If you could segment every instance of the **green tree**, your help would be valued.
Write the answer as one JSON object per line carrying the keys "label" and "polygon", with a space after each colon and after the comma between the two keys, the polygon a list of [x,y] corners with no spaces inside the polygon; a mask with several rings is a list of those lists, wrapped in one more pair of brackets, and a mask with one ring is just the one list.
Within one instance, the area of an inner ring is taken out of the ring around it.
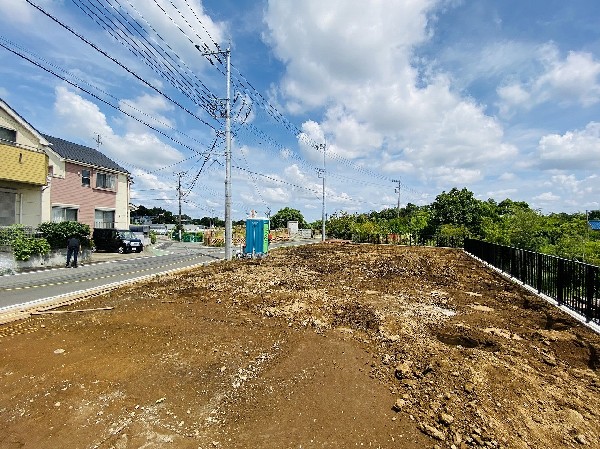
{"label": "green tree", "polygon": [[480,201],[475,198],[473,193],[465,188],[461,190],[454,188],[448,194],[445,191],[438,195],[435,200],[431,205],[431,216],[428,229],[432,234],[439,234],[442,225],[446,225],[463,226],[471,236],[481,236],[482,232],[483,216],[482,215],[483,209]]}
{"label": "green tree", "polygon": [[510,246],[533,251],[539,251],[542,246],[546,241],[543,234],[544,219],[539,212],[529,209],[517,208],[512,215],[507,215],[503,217],[503,232],[507,239]]}
{"label": "green tree", "polygon": [[287,228],[288,221],[298,221],[299,228],[306,228],[307,226],[306,222],[303,216],[299,210],[287,207],[280,210],[270,218],[271,228],[274,229]]}
{"label": "green tree", "polygon": [[[328,237],[348,240],[352,238],[352,234],[353,226],[356,221],[356,217],[345,212],[336,212],[330,216],[326,223],[326,233]],[[317,229],[321,229],[321,222],[320,220],[314,228]]]}
{"label": "green tree", "polygon": [[408,219],[402,216],[398,218],[395,217],[391,219],[387,220],[387,226],[389,233],[399,234],[403,234],[409,231]]}
{"label": "green tree", "polygon": [[430,213],[429,209],[425,207],[421,207],[414,210],[411,215],[408,224],[408,228],[411,235],[416,238],[424,236],[424,235],[429,227]]}
{"label": "green tree", "polygon": [[507,198],[499,203],[498,202],[497,209],[497,215],[501,216],[514,214],[517,210],[531,210],[530,206],[525,202],[516,202],[511,200]]}
{"label": "green tree", "polygon": [[375,222],[371,220],[365,220],[367,221],[357,222],[352,226],[353,233],[352,240],[360,242],[379,243],[379,236],[383,233],[381,227]]}
{"label": "green tree", "polygon": [[198,224],[206,226],[207,228],[214,227],[222,227],[226,226],[224,220],[220,219],[217,217],[204,217],[198,220],[194,220],[196,223],[193,224]]}
{"label": "green tree", "polygon": [[593,210],[588,212],[588,219],[591,220],[600,220],[600,210]]}

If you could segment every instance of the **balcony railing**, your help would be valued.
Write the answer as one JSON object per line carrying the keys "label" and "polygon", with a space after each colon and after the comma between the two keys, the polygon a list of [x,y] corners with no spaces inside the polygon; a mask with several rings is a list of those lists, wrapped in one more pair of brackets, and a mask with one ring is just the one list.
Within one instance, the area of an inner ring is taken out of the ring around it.
{"label": "balcony railing", "polygon": [[113,228],[115,227],[115,223],[114,222],[96,221],[94,223],[94,228],[104,229]]}

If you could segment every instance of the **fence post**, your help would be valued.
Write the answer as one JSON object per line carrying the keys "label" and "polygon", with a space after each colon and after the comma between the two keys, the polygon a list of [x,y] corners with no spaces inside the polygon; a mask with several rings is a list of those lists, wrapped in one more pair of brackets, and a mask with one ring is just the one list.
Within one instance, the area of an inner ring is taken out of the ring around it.
{"label": "fence post", "polygon": [[539,292],[540,294],[542,289],[543,273],[543,257],[541,253],[538,253],[536,259],[536,287],[539,295]]}
{"label": "fence post", "polygon": [[564,301],[564,259],[560,258],[557,262],[556,286],[557,288],[557,300],[559,305],[562,305]]}
{"label": "fence post", "polygon": [[585,282],[586,286],[586,321],[588,322],[595,316],[594,303],[596,276],[597,268],[589,265],[586,268]]}

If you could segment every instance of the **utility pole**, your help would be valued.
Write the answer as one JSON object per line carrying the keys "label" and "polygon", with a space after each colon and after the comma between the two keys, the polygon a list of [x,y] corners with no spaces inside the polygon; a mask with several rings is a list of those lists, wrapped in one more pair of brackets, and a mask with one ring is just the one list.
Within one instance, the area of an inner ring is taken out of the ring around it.
{"label": "utility pole", "polygon": [[392,180],[392,182],[397,182],[399,187],[395,188],[395,193],[398,193],[397,212],[397,216],[399,219],[400,215],[400,208],[401,190],[401,181],[399,180]]}
{"label": "utility pole", "polygon": [[[231,60],[231,53],[229,45],[227,50],[213,52],[201,53],[206,56],[209,55],[226,54],[226,95],[225,128],[226,150],[225,155],[226,161],[225,168],[226,172],[225,179],[225,260],[232,260],[232,228],[231,205],[231,121],[230,98]],[[200,45],[195,45],[196,49],[202,52]]]}
{"label": "utility pole", "polygon": [[179,172],[178,174],[177,172],[178,180],[178,185],[177,189],[178,193],[178,230],[179,240],[181,243],[182,235],[182,222],[181,218],[182,212],[182,198],[181,179],[184,173],[183,172]]}
{"label": "utility pole", "polygon": [[317,151],[322,150],[323,152],[323,169],[318,169],[319,177],[322,178],[322,236],[321,241],[324,242],[326,238],[325,232],[326,216],[325,209],[326,211],[325,202],[325,182],[326,160],[326,144],[316,144]]}

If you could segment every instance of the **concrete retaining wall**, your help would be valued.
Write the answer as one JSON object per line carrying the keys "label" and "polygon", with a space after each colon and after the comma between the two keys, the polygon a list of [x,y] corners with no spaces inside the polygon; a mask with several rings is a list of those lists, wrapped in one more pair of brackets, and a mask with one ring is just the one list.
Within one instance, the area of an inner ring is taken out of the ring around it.
{"label": "concrete retaining wall", "polygon": [[[58,267],[64,266],[66,262],[66,249],[59,250],[54,250],[45,256],[40,256],[36,255],[31,257],[28,261],[16,261],[11,251],[0,251],[0,275],[14,273],[37,268]],[[79,255],[78,262],[83,263],[90,262],[92,253],[89,249],[84,249],[82,254]]]}

